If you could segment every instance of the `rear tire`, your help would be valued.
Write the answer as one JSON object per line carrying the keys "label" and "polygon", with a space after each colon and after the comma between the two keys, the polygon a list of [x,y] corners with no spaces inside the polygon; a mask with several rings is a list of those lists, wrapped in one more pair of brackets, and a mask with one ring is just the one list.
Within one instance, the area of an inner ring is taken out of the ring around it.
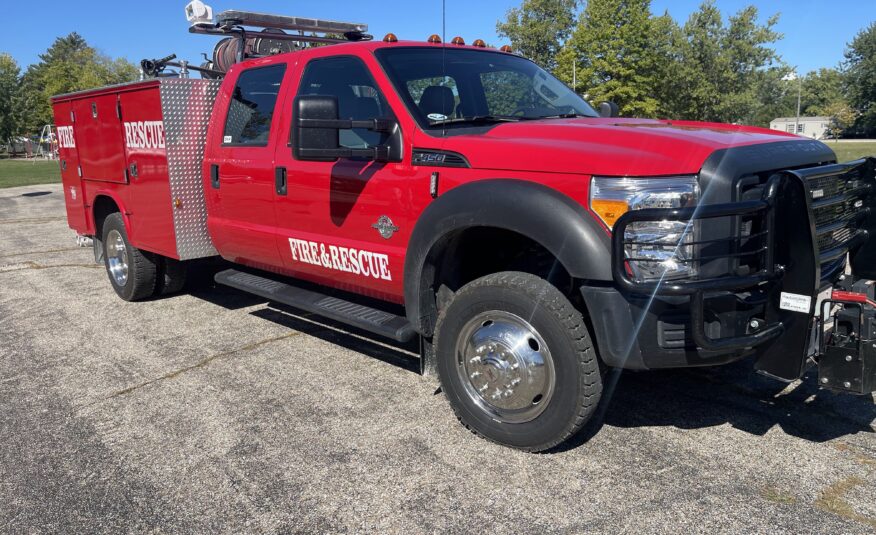
{"label": "rear tire", "polygon": [[462,287],[439,316],[434,339],[439,377],[447,399],[460,421],[473,432],[500,444],[528,451],[542,451],[557,446],[577,433],[591,417],[601,397],[602,387],[600,369],[587,327],[581,314],[558,289],[539,277],[521,272],[501,272],[482,277]]}
{"label": "rear tire", "polygon": [[103,233],[104,261],[108,276],[114,290],[124,301],[135,301],[144,299],[152,296],[156,288],[157,280],[157,267],[158,259],[156,255],[138,249],[131,245],[129,241],[123,219],[120,213],[116,212],[107,216],[103,224]]}
{"label": "rear tire", "polygon": [[173,294],[181,291],[185,287],[187,279],[187,263],[172,258],[162,257],[158,265],[158,272],[155,296],[161,296]]}

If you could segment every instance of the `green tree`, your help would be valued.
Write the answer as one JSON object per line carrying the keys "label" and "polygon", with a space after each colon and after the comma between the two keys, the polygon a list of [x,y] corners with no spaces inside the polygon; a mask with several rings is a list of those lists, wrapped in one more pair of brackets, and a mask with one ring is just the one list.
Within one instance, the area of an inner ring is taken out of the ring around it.
{"label": "green tree", "polygon": [[670,117],[688,119],[734,123],[766,124],[781,107],[774,104],[782,101],[783,86],[782,78],[790,71],[770,45],[783,36],[772,29],[778,21],[778,15],[770,16],[763,25],[758,23],[758,10],[753,6],[748,6],[729,18],[726,26],[721,13],[712,0],[707,0],[690,17],[682,29],[682,37],[677,43],[677,57],[681,65],[673,95],[661,95],[661,101],[667,103],[665,110]]}
{"label": "green tree", "polygon": [[830,118],[830,125],[828,129],[831,135],[836,139],[855,122],[856,115],[854,110],[843,100],[839,100],[825,106],[820,113]]}
{"label": "green tree", "polygon": [[855,125],[856,133],[870,137],[876,135],[876,21],[865,29],[861,30],[847,47],[845,54],[845,88],[851,105],[858,115]]}
{"label": "green tree", "polygon": [[24,128],[30,132],[37,132],[42,126],[53,122],[50,100],[53,95],[136,80],[139,74],[139,69],[126,60],[109,58],[87,44],[81,36],[74,32],[64,37],[57,38],[50,48],[40,56],[40,61],[28,67],[21,79],[22,106],[24,110]]}
{"label": "green tree", "polygon": [[0,53],[0,143],[4,142],[13,136],[19,133],[21,120],[19,109],[19,85],[20,69],[10,54]]}
{"label": "green tree", "polygon": [[653,93],[663,61],[655,47],[655,22],[650,15],[650,0],[589,0],[571,37],[565,45],[559,57],[558,76],[568,83],[572,81],[574,64],[576,68],[578,81],[576,90],[586,91],[588,99],[595,103],[606,100],[615,101],[624,115],[653,116],[658,112],[659,104]]}
{"label": "green tree", "polygon": [[574,25],[578,2],[577,0],[523,0],[521,7],[508,10],[505,21],[497,21],[496,30],[498,35],[510,39],[512,47],[518,52],[532,60],[547,70],[553,70],[556,66],[556,56],[563,43],[569,36]]}

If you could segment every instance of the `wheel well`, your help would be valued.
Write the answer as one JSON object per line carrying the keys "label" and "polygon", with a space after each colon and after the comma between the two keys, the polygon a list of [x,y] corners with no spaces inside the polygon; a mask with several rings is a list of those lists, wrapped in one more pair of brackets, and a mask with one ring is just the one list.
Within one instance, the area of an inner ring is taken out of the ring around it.
{"label": "wheel well", "polygon": [[106,217],[113,213],[120,212],[119,208],[115,201],[110,196],[100,195],[95,198],[93,205],[93,209],[95,225],[95,231],[97,239],[102,239],[103,233],[103,225]]}
{"label": "wheel well", "polygon": [[513,231],[492,227],[471,227],[453,233],[445,237],[432,250],[427,261],[427,273],[434,273],[431,287],[435,292],[435,301],[421,309],[434,314],[432,326],[437,318],[437,314],[458,289],[466,284],[485,275],[501,271],[519,271],[539,276],[554,285],[580,309],[580,298],[575,291],[575,282],[563,264],[549,251],[535,240]]}

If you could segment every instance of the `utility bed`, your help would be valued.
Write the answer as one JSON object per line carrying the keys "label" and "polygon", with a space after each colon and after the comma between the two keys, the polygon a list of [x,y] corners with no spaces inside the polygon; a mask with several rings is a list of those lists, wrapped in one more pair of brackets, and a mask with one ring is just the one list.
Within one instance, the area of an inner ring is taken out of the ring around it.
{"label": "utility bed", "polygon": [[[201,170],[207,128],[220,82],[206,79],[156,78],[148,80],[58,96],[53,99],[55,120],[58,130],[60,160],[68,217],[71,227],[80,234],[100,237],[95,227],[93,203],[100,202],[101,192],[110,193],[124,204],[122,211],[129,223],[131,243],[139,248],[181,260],[217,255],[207,231],[207,219]],[[126,187],[136,183],[138,188]]]}

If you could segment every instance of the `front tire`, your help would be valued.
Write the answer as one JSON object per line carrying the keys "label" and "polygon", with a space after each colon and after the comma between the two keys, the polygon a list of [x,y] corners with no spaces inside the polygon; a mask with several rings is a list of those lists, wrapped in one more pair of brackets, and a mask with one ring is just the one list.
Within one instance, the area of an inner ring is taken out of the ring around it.
{"label": "front tire", "polygon": [[114,213],[107,216],[103,225],[104,262],[109,279],[115,292],[125,301],[135,301],[144,299],[152,296],[156,288],[157,274],[157,259],[155,255],[138,249],[130,244],[122,217],[120,213]]}
{"label": "front tire", "polygon": [[482,277],[462,287],[440,314],[435,333],[435,347],[439,377],[447,399],[460,421],[474,432],[497,443],[528,451],[542,451],[557,446],[578,432],[591,417],[600,399],[602,388],[600,369],[588,330],[580,313],[558,289],[539,277],[521,272],[501,272]]}

